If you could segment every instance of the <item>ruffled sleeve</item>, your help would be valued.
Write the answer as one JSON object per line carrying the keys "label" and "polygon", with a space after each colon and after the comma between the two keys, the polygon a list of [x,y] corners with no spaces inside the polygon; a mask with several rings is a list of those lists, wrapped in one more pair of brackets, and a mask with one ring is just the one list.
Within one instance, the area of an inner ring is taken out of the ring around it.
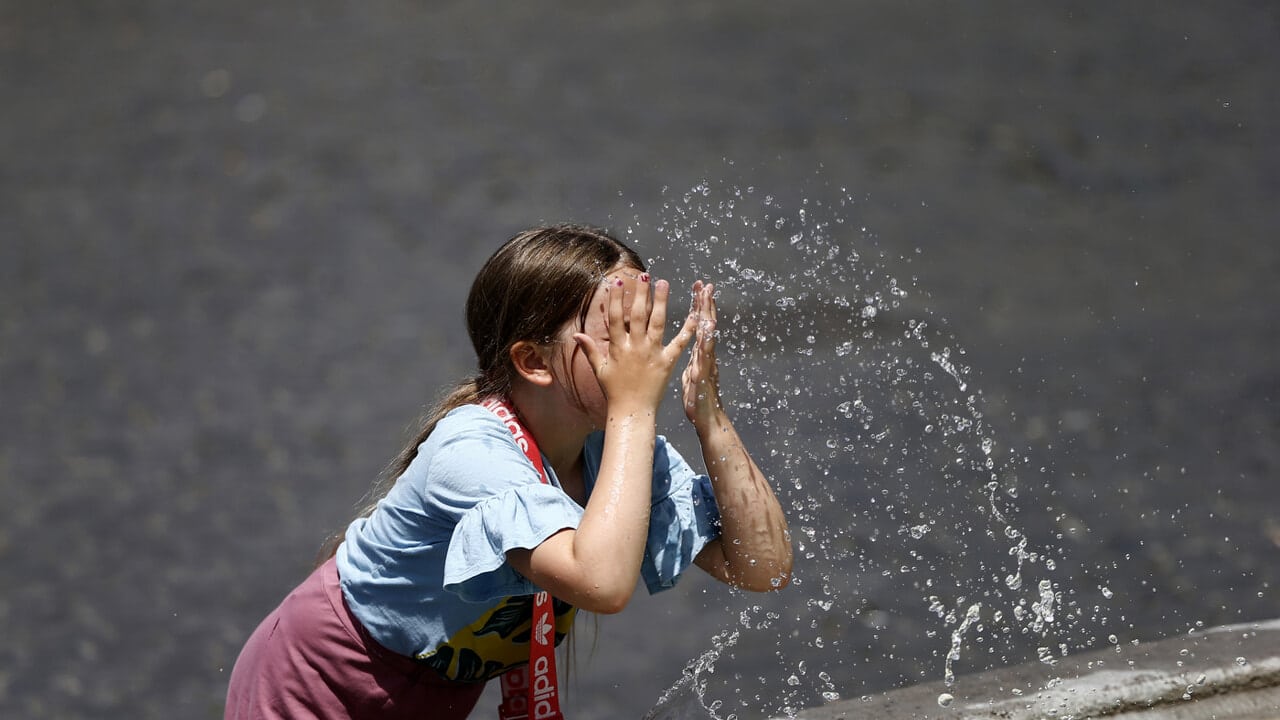
{"label": "ruffled sleeve", "polygon": [[[655,447],[652,502],[649,529],[641,572],[647,590],[652,594],[674,586],[683,572],[688,569],[706,544],[720,535],[720,516],[709,478],[696,473],[664,437],[658,436]],[[603,434],[595,434],[589,438],[585,450],[586,465],[590,481],[594,485],[603,448]]]}
{"label": "ruffled sleeve", "polygon": [[557,487],[538,483],[511,488],[483,500],[463,513],[452,534],[444,567],[443,588],[472,603],[509,596],[535,593],[538,589],[506,563],[506,552],[518,548],[532,549],[559,530],[578,527],[583,510]]}

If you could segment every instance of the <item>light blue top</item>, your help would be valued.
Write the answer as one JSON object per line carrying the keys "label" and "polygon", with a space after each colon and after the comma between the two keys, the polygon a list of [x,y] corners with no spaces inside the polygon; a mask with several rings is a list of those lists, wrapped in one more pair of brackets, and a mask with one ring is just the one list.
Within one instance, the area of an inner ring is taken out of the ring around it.
{"label": "light blue top", "polygon": [[[562,490],[549,462],[543,461],[552,484],[544,484],[503,423],[492,412],[473,404],[450,411],[421,446],[415,459],[370,516],[353,521],[335,557],[345,597],[352,611],[376,640],[391,650],[424,660],[450,679],[481,682],[527,660],[530,596],[539,590],[506,562],[505,552],[515,548],[533,548],[557,531],[578,526],[584,510]],[[641,575],[650,593],[673,586],[707,542],[719,535],[719,515],[708,477],[696,473],[661,435],[655,446],[651,519]],[[584,480],[588,495],[594,486],[603,448],[603,433],[593,433],[584,445]],[[562,636],[572,623],[571,607],[557,602],[557,629]]]}

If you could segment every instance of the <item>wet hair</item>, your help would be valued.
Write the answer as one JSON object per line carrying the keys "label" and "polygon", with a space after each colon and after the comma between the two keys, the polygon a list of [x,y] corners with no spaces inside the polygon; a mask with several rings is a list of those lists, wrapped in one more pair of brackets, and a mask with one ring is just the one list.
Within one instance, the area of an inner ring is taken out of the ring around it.
{"label": "wet hair", "polygon": [[[579,328],[584,327],[592,299],[606,273],[622,265],[643,272],[646,266],[637,253],[602,229],[566,224],[533,228],[517,234],[501,246],[482,266],[471,286],[466,305],[466,327],[477,358],[477,374],[458,383],[424,415],[415,434],[372,487],[357,515],[368,516],[417,456],[418,449],[445,415],[457,408],[493,396],[506,397],[510,392],[515,374],[509,351],[519,341],[551,343],[569,322],[576,320]],[[340,532],[325,543],[320,555],[321,561],[333,555],[344,537]]]}

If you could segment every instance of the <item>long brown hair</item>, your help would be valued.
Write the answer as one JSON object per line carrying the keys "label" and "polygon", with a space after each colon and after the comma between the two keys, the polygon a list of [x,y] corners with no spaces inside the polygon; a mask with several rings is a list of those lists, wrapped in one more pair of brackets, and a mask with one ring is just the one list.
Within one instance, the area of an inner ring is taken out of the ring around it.
{"label": "long brown hair", "polygon": [[[601,229],[569,224],[533,228],[517,234],[498,249],[483,266],[472,283],[466,305],[466,327],[477,357],[478,374],[460,382],[423,416],[417,433],[375,482],[362,503],[356,517],[368,516],[417,456],[419,448],[446,413],[489,396],[506,396],[510,390],[514,373],[509,350],[518,341],[549,342],[574,318],[583,327],[593,295],[606,273],[620,265],[644,272],[644,262],[635,251]],[[345,534],[340,531],[328,539],[319,553],[322,561],[334,555]]]}

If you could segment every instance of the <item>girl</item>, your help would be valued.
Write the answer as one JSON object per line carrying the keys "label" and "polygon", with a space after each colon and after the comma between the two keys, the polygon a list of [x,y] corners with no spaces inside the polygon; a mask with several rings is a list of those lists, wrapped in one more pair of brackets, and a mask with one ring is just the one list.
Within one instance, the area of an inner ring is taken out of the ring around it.
{"label": "girl", "polygon": [[[558,717],[553,647],[570,630],[576,609],[615,614],[624,608],[641,577],[651,593],[671,586],[691,563],[732,586],[766,592],[788,584],[792,560],[786,521],[768,482],[748,454],[720,403],[714,342],[716,311],[712,285],[695,281],[690,310],[676,338],[664,344],[669,284],[651,279],[637,253],[603,232],[573,225],[531,229],[512,238],[487,261],[473,283],[467,302],[467,325],[480,371],[446,397],[387,475],[394,482],[349,526],[335,551],[265,619],[249,639],[231,675],[225,718],[465,718],[488,680],[503,677],[502,717]],[[696,430],[709,476],[698,476],[655,429],[657,409],[679,358],[692,341],[691,357],[681,376],[685,414]]]}

